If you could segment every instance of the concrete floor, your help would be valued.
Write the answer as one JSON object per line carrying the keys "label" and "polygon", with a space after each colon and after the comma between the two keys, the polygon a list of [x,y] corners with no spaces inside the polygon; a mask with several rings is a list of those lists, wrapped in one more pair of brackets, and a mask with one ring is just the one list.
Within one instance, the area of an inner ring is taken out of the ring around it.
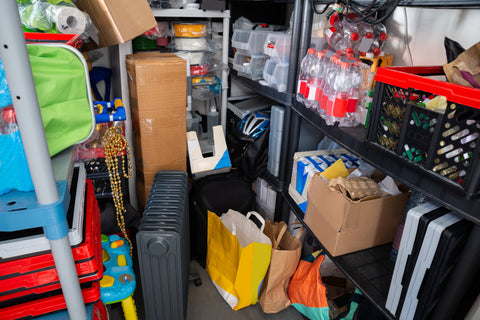
{"label": "concrete floor", "polygon": [[[259,303],[253,306],[250,306],[237,311],[232,310],[228,304],[223,299],[218,292],[205,269],[197,262],[193,260],[190,265],[190,272],[199,274],[203,284],[197,287],[192,280],[189,285],[187,315],[186,320],[258,320],[262,319],[273,320],[302,320],[305,318],[295,308],[291,306],[281,312],[274,314],[267,314],[263,312]],[[145,313],[143,307],[143,300],[141,288],[137,287],[134,297],[137,308],[138,320],[145,320]],[[124,320],[121,304],[118,303],[110,306],[111,316],[111,320]],[[171,320],[169,319],[154,319],[157,320]]]}

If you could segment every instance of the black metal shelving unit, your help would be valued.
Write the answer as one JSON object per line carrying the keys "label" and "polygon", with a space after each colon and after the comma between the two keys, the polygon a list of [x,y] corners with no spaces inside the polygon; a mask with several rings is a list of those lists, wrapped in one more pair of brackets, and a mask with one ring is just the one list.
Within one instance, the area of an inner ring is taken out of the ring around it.
{"label": "black metal shelving unit", "polygon": [[397,156],[392,152],[387,151],[366,142],[366,130],[364,127],[342,128],[334,126],[327,126],[323,120],[317,114],[300,103],[294,103],[292,109],[298,116],[307,121],[324,134],[328,136],[346,149],[360,156],[377,168],[397,180],[413,189],[420,190],[429,197],[446,207],[454,211],[463,217],[477,224],[480,224],[480,200],[477,196],[468,200],[463,193],[457,190],[455,186],[448,187],[448,180],[443,183],[439,183],[439,177],[433,173],[430,174],[420,167],[414,164],[400,163]]}
{"label": "black metal shelving unit", "polygon": [[[461,191],[438,181],[438,177],[413,164],[399,162],[397,156],[366,141],[367,131],[364,127],[342,128],[335,126],[328,126],[315,112],[296,101],[292,81],[296,82],[298,70],[291,68],[289,74],[289,88],[286,93],[279,93],[254,81],[241,77],[232,69],[231,75],[246,87],[284,106],[285,110],[284,139],[279,178],[275,177],[267,172],[263,178],[280,194],[283,205],[280,214],[277,209],[275,217],[286,221],[291,210],[321,247],[322,245],[303,221],[304,214],[288,191],[294,153],[298,150],[301,122],[306,121],[323,134],[332,139],[349,151],[356,154],[380,170],[413,189],[420,190],[429,197],[463,217],[476,224],[470,236],[459,263],[455,267],[452,278],[445,289],[440,301],[443,309],[448,308],[453,310],[458,307],[459,302],[456,296],[461,296],[463,288],[470,284],[467,276],[463,276],[472,265],[478,265],[478,259],[480,232],[480,197],[467,198]],[[356,252],[334,257],[323,247],[324,251],[355,285],[390,320],[398,319],[385,308],[385,304],[395,264],[389,258],[391,243]],[[290,57],[291,64],[296,60],[298,67],[309,46],[313,13],[311,9],[310,0],[295,0],[295,6],[296,18],[301,14],[301,26],[296,25],[296,33],[292,38],[299,37],[299,41],[293,49],[297,54]],[[479,7],[480,1],[467,1],[452,2],[439,0],[409,1],[403,0],[401,6],[456,8],[474,6]],[[445,310],[445,315],[437,314],[437,318],[449,319]]]}
{"label": "black metal shelving unit", "polygon": [[309,234],[313,236],[317,244],[321,246],[323,250],[332,260],[344,274],[348,276],[355,286],[361,290],[366,297],[376,304],[385,316],[391,320],[396,319],[385,307],[384,308],[394,267],[394,263],[390,260],[389,255],[391,248],[390,244],[380,246],[340,256],[333,257],[315,236],[308,226],[303,221],[304,214],[287,191],[282,194],[285,200],[292,211],[302,224]]}

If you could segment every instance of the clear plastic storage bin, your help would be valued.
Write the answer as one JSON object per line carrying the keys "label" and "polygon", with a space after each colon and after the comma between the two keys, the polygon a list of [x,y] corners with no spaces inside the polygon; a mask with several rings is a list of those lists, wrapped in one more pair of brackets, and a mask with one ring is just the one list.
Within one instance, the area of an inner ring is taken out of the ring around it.
{"label": "clear plastic storage bin", "polygon": [[290,50],[291,44],[291,35],[286,33],[278,32],[269,32],[264,43],[264,48],[263,53],[281,62],[288,63],[289,59]]}
{"label": "clear plastic storage bin", "polygon": [[239,75],[248,78],[252,80],[258,80],[262,78],[265,62],[267,57],[263,55],[255,55],[251,56],[242,54],[236,51],[233,62],[233,69],[237,71]]}
{"label": "clear plastic storage bin", "polygon": [[264,31],[246,30],[239,29],[235,29],[232,38],[232,47],[236,48],[238,52],[244,55],[251,55],[249,56],[259,55],[263,54],[263,48],[266,37],[268,32]]}
{"label": "clear plastic storage bin", "polygon": [[265,62],[265,66],[263,72],[263,78],[268,84],[268,86],[275,88],[279,92],[285,92],[287,83],[288,69],[288,63],[283,63],[271,58]]}

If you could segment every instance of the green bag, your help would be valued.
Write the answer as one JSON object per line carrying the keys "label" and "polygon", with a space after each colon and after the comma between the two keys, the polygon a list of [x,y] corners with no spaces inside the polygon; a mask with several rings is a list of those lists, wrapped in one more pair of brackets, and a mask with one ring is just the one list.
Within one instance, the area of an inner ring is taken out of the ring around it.
{"label": "green bag", "polygon": [[87,67],[82,54],[72,47],[60,44],[50,45],[35,45],[27,46],[40,109],[50,155],[50,157],[73,145],[87,140],[94,130],[95,122]]}

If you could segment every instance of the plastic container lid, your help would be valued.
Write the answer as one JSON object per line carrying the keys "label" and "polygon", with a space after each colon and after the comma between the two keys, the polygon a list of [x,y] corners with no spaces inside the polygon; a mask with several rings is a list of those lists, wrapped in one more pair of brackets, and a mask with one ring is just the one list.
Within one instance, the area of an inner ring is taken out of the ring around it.
{"label": "plastic container lid", "polygon": [[353,41],[357,41],[359,38],[359,34],[357,33],[352,33],[351,36],[350,36]]}
{"label": "plastic container lid", "polygon": [[315,54],[315,49],[313,48],[309,48],[307,52],[309,54]]}
{"label": "plastic container lid", "polygon": [[382,33],[379,35],[379,39],[382,41],[386,41],[388,38],[388,34],[384,33]]}

